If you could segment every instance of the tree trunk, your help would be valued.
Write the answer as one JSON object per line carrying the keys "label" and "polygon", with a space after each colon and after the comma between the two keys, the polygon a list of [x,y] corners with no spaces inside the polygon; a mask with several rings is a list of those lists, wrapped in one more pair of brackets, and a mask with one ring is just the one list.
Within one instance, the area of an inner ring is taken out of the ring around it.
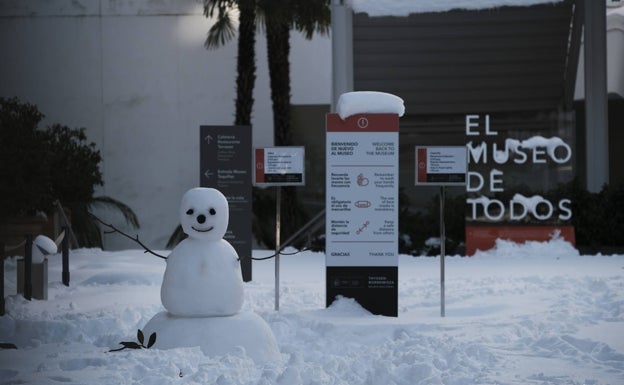
{"label": "tree trunk", "polygon": [[239,34],[238,49],[236,90],[237,94],[236,98],[235,125],[251,125],[251,116],[254,102],[253,93],[256,76],[255,53],[255,9],[256,7],[255,0],[239,0]]}
{"label": "tree trunk", "polygon": [[266,25],[267,44],[273,117],[274,121],[274,137],[276,146],[292,145],[292,137],[290,127],[290,70],[289,57],[290,45],[289,41],[290,29],[287,21],[274,19]]}
{"label": "tree trunk", "polygon": [[[274,125],[274,140],[276,146],[286,146],[293,145],[290,110],[290,72],[289,57],[290,45],[289,41],[290,27],[287,21],[281,20],[274,20],[268,22],[266,31],[270,79],[271,96],[272,100]],[[297,191],[295,187],[282,187],[281,217],[282,227],[281,239],[285,240],[296,231],[298,227],[305,223],[307,217],[297,199]]]}

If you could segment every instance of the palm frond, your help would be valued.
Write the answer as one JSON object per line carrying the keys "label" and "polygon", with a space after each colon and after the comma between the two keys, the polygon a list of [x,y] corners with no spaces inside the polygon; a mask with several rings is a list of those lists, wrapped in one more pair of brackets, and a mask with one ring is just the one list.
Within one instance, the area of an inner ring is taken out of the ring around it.
{"label": "palm frond", "polygon": [[293,3],[293,8],[292,20],[294,29],[303,33],[307,40],[311,40],[315,32],[316,32],[322,35],[329,35],[331,24],[331,14],[330,5],[328,0],[306,0],[304,1],[297,1]]}
{"label": "palm frond", "polygon": [[166,245],[167,250],[168,249],[172,249],[173,248],[179,243],[187,237],[187,234],[185,234],[181,226],[182,225],[178,225],[171,236],[170,237]]}
{"label": "palm frond", "polygon": [[218,17],[214,25],[209,30],[206,40],[204,44],[206,48],[213,49],[221,46],[233,39],[236,34],[236,28],[228,10],[224,10]]}
{"label": "palm frond", "polygon": [[220,15],[225,12],[229,9],[232,9],[236,7],[238,0],[204,0],[204,10],[203,15],[209,18],[214,17],[215,9],[218,13]]}
{"label": "palm frond", "polygon": [[79,247],[102,247],[102,237],[100,229],[95,221],[94,222],[88,214],[88,212],[85,207],[74,206],[72,209],[72,221],[71,225],[74,236],[75,235],[77,243]]}
{"label": "palm frond", "polygon": [[127,224],[131,225],[135,228],[139,228],[140,226],[138,218],[131,208],[122,202],[110,197],[106,196],[98,196],[93,198],[91,202],[90,201],[88,205],[88,209],[99,207],[109,209],[114,209],[120,212],[123,216]]}

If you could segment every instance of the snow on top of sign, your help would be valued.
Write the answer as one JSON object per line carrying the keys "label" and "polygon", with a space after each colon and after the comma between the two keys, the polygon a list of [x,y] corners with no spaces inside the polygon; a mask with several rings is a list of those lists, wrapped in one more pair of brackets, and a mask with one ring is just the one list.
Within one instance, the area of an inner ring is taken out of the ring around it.
{"label": "snow on top of sign", "polygon": [[412,13],[441,12],[445,12],[454,9],[463,9],[472,10],[487,9],[508,6],[529,6],[537,4],[560,2],[562,0],[420,0],[416,1],[412,0],[347,0],[347,2],[356,13],[366,13],[370,16],[407,16]]}
{"label": "snow on top of sign", "polygon": [[[512,201],[522,205],[527,210],[533,213],[537,212],[537,205],[547,200],[540,195],[536,195],[529,197],[517,193],[513,196]],[[486,196],[480,196],[476,198],[471,198],[470,201],[484,206],[489,206],[495,199],[490,198]]]}
{"label": "snow on top of sign", "polygon": [[530,211],[535,213],[537,209],[537,205],[543,201],[545,201],[543,197],[539,195],[535,195],[530,197],[527,197],[521,194],[517,193],[513,196],[513,201],[515,201],[521,204]]}
{"label": "snow on top of sign", "polygon": [[350,116],[361,113],[394,113],[403,116],[405,109],[402,99],[395,95],[388,93],[373,91],[357,91],[342,94],[339,98],[336,107],[336,111],[343,120]]}
{"label": "snow on top of sign", "polygon": [[[505,142],[505,150],[498,150],[494,152],[494,158],[499,163],[505,163],[509,158],[508,150],[514,152],[518,152],[519,148],[521,147],[525,149],[537,149],[538,147],[542,147],[546,149],[548,155],[554,160],[567,159],[567,154],[571,154],[571,150],[564,140],[558,137],[546,138],[538,135],[524,140],[520,140],[508,138]],[[556,151],[558,147],[563,147],[567,149],[566,153],[559,156],[556,155]]]}
{"label": "snow on top of sign", "polygon": [[530,148],[545,147],[549,149],[554,151],[555,148],[562,145],[565,145],[565,142],[561,138],[557,137],[546,138],[538,135],[539,136],[534,136],[521,142],[521,146],[525,148]]}

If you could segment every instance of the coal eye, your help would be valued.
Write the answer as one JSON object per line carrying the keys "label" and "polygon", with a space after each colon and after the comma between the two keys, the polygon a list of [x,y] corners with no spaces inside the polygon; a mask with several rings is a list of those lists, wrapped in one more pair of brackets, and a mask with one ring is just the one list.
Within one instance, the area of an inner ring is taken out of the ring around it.
{"label": "coal eye", "polygon": [[189,209],[186,213],[188,215],[193,215],[194,211],[193,209]]}
{"label": "coal eye", "polygon": [[216,214],[216,210],[213,208],[212,207],[209,211],[210,215],[214,215]]}

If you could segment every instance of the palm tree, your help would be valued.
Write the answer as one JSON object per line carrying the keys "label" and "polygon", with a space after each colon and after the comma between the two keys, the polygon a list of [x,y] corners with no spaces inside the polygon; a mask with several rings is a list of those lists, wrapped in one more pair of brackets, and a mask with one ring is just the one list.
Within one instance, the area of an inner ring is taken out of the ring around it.
{"label": "palm tree", "polygon": [[255,49],[256,7],[255,0],[204,0],[204,14],[208,17],[213,17],[217,13],[216,23],[210,28],[205,44],[208,49],[217,48],[235,36],[235,30],[230,13],[238,5],[239,17],[239,28],[236,89],[235,112],[235,125],[250,125],[253,105],[253,92],[256,78]]}
{"label": "palm tree", "polygon": [[[290,112],[290,31],[294,29],[305,34],[306,38],[311,39],[315,31],[324,34],[328,33],[331,21],[329,0],[204,0],[204,14],[210,17],[217,16],[216,22],[209,31],[206,46],[212,48],[223,44],[234,36],[235,32],[230,13],[236,5],[239,10],[239,27],[236,114],[236,124],[249,124],[253,102],[252,96],[255,79],[255,20],[257,19],[266,32],[272,106],[274,121],[274,141],[277,146],[293,145]],[[282,191],[282,211],[283,235],[286,239],[300,225],[306,222],[306,217],[298,201],[295,187],[284,187]],[[272,246],[265,238],[263,243]]]}
{"label": "palm tree", "polygon": [[258,0],[258,6],[264,17],[264,25],[266,30],[271,94],[273,106],[275,145],[292,145],[292,131],[290,127],[290,64],[289,60],[290,46],[290,33],[292,29],[304,33],[307,39],[311,39],[316,31],[326,35],[329,31],[331,21],[329,0]]}
{"label": "palm tree", "polygon": [[[329,31],[331,21],[330,4],[329,0],[258,0],[258,8],[262,10],[267,40],[267,49],[274,127],[274,141],[277,146],[293,145],[290,110],[290,64],[289,60],[290,46],[290,31],[294,29],[305,34],[306,39],[311,39],[315,31],[326,35]],[[282,199],[281,206],[283,235],[285,240],[299,227],[307,222],[308,216],[302,208],[297,196],[297,191],[295,187],[282,187]]]}

